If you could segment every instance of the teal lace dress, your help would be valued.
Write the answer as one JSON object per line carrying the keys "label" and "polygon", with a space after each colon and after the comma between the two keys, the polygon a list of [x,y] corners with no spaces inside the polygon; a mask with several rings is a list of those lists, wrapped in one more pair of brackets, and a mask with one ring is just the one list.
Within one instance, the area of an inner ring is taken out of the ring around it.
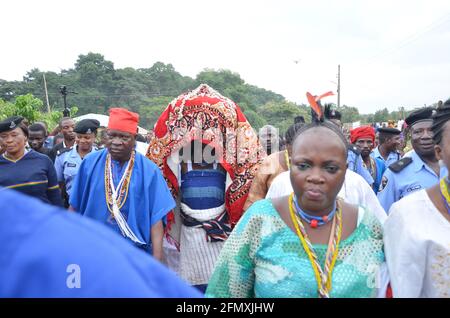
{"label": "teal lace dress", "polygon": [[[242,298],[261,297],[265,298],[280,297],[318,297],[317,286],[313,270],[308,257],[303,248],[298,237],[283,221],[270,200],[262,200],[255,203],[246,211],[226,242],[221,252],[206,292],[206,297],[231,297]],[[330,297],[377,297],[377,277],[380,267],[385,261],[383,249],[382,226],[374,215],[363,208],[359,208],[359,215],[358,226],[352,234],[340,243],[338,257],[333,271]],[[327,245],[314,244],[314,249],[322,265],[324,264]]]}

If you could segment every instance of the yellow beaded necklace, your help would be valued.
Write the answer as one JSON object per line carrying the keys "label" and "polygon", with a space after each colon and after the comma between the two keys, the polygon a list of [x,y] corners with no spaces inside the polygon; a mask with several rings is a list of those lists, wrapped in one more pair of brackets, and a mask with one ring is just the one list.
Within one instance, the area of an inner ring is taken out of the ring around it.
{"label": "yellow beaded necklace", "polygon": [[290,161],[288,153],[288,152],[287,148],[284,153],[285,155],[285,160],[288,170],[290,170]]}
{"label": "yellow beaded necklace", "polygon": [[333,219],[332,229],[330,233],[330,238],[327,250],[325,261],[324,271],[319,263],[318,258],[309,239],[303,224],[301,220],[295,212],[293,205],[294,193],[289,196],[289,207],[290,215],[298,236],[305,251],[312,265],[318,287],[319,298],[328,298],[332,287],[332,273],[338,254],[338,249],[341,238],[342,228],[342,212],[341,203],[337,200],[337,210]]}

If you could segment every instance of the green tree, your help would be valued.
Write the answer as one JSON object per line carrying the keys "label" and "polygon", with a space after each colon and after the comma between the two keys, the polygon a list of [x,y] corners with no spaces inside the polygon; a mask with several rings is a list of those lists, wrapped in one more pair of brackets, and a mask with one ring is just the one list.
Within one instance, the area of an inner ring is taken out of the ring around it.
{"label": "green tree", "polygon": [[352,107],[345,105],[344,105],[336,109],[340,112],[341,112],[342,117],[341,121],[344,123],[350,123],[355,122],[361,120],[361,115],[360,117],[359,111],[356,107]]}
{"label": "green tree", "polygon": [[373,118],[375,122],[387,122],[390,118],[389,110],[388,112],[387,108],[383,108],[383,109],[376,111]]}
{"label": "green tree", "polygon": [[[62,113],[57,111],[53,111],[49,113],[42,111],[43,107],[43,103],[40,99],[36,98],[31,94],[21,95],[17,96],[14,102],[10,102],[0,99],[0,120],[13,116],[22,116],[31,124],[37,121],[43,121],[47,123],[49,130],[55,128],[59,121],[62,117]],[[77,107],[73,107],[71,110],[71,114],[74,115],[78,111]]]}
{"label": "green tree", "polygon": [[281,134],[284,134],[289,127],[294,123],[294,117],[302,115],[306,120],[310,121],[310,114],[304,105],[300,106],[294,103],[285,101],[283,102],[269,102],[264,105],[258,109],[258,113],[264,118],[265,118],[267,123],[276,127],[279,129]]}
{"label": "green tree", "polygon": [[244,114],[247,119],[252,127],[257,131],[262,127],[267,124],[267,122],[265,118],[261,116],[256,112],[250,109],[243,111]]}

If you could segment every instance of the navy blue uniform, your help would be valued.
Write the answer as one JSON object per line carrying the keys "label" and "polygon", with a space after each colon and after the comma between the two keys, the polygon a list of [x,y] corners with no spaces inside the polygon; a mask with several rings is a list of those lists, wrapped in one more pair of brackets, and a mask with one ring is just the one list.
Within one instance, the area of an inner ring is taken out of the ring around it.
{"label": "navy blue uniform", "polygon": [[52,162],[49,157],[30,149],[21,159],[14,161],[8,159],[4,156],[0,156],[0,186],[17,190],[25,194],[38,198],[44,202],[62,206],[62,202],[55,169]]}

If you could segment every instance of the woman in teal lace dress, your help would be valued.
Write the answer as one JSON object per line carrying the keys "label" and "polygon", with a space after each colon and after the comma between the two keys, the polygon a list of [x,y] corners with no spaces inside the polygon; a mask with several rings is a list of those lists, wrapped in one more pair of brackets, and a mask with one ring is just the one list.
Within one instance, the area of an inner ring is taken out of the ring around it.
{"label": "woman in teal lace dress", "polygon": [[301,129],[294,141],[291,162],[291,181],[294,191],[291,195],[271,200],[261,200],[254,203],[241,218],[223,248],[220,255],[206,293],[208,297],[371,297],[383,295],[387,281],[381,282],[380,278],[385,266],[381,224],[371,212],[362,207],[353,206],[342,201],[337,195],[344,181],[346,166],[347,150],[345,138],[337,127],[331,123],[320,119]]}

